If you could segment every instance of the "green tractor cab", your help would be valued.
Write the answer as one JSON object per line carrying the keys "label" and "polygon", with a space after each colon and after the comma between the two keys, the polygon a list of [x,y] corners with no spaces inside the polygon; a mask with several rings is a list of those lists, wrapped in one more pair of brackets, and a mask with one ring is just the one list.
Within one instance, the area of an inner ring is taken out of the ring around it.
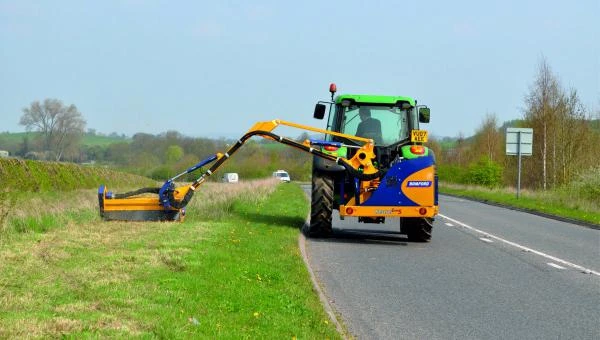
{"label": "green tractor cab", "polygon": [[[359,222],[372,223],[382,223],[389,217],[400,217],[401,231],[413,239],[420,241],[430,241],[433,215],[437,214],[437,177],[435,173],[435,158],[432,150],[423,145],[428,139],[427,131],[420,129],[420,123],[428,123],[430,119],[430,108],[418,104],[412,97],[356,94],[344,94],[336,96],[337,87],[333,83],[330,87],[332,101],[321,101],[316,104],[313,116],[317,119],[324,119],[328,111],[326,130],[371,139],[374,143],[375,157],[372,161],[379,170],[387,174],[383,179],[369,183],[359,181],[334,162],[318,157],[313,157],[311,219],[308,234],[317,236],[331,233],[332,210],[338,210],[342,219],[349,216],[357,216]],[[323,147],[326,152],[344,152],[343,157],[351,157],[361,142],[334,135],[325,135],[325,140],[331,143],[330,148]],[[423,215],[413,214],[415,210],[409,207],[418,207],[416,211],[427,212]],[[379,208],[371,211],[362,207],[375,205]],[[337,143],[342,146],[336,151],[331,146]],[[352,205],[352,211],[343,210]],[[349,196],[354,201],[348,202]],[[394,174],[393,178],[387,175]],[[389,211],[398,213],[385,213]]]}

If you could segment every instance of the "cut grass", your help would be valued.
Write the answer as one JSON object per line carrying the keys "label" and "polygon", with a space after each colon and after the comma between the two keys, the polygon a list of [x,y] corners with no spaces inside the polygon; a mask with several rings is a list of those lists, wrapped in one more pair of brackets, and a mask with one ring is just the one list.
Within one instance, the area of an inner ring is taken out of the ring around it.
{"label": "cut grass", "polygon": [[600,225],[600,209],[598,202],[594,203],[559,191],[537,192],[525,190],[521,190],[521,194],[519,199],[516,198],[516,193],[515,189],[500,188],[494,189],[490,189],[482,187],[445,183],[440,183],[440,192],[455,195],[473,198],[486,201],[502,204],[513,207],[529,210]]}
{"label": "cut grass", "polygon": [[[144,223],[102,222],[91,216],[66,219],[63,224],[45,230],[31,230],[26,233],[13,233],[13,237],[0,245],[0,338],[37,337],[61,337],[244,338],[340,338],[334,327],[330,322],[313,290],[297,246],[298,231],[308,211],[308,205],[300,188],[293,184],[276,185],[273,180],[236,186],[216,184],[195,197],[188,209],[189,213],[185,223]],[[223,203],[207,204],[221,198]],[[227,194],[231,190],[238,193]]]}

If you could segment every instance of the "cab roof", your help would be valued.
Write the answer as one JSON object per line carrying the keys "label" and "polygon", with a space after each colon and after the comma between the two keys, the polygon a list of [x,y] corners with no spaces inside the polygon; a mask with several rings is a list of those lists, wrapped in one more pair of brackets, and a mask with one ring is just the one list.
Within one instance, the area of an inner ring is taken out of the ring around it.
{"label": "cab roof", "polygon": [[338,95],[335,99],[335,104],[341,104],[342,100],[349,99],[355,101],[356,103],[377,104],[388,104],[393,105],[400,101],[409,102],[411,106],[415,107],[415,101],[413,98],[400,96],[369,95],[360,94],[344,94]]}

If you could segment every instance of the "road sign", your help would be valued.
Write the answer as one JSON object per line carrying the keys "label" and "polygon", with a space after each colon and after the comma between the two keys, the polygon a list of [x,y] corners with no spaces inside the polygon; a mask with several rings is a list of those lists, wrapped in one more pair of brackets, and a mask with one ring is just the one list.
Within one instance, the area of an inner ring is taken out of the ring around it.
{"label": "road sign", "polygon": [[533,128],[507,128],[506,133],[506,155],[518,155],[518,166],[517,189],[517,198],[521,197],[520,196],[520,190],[521,168],[521,156],[532,156],[533,132]]}
{"label": "road sign", "polygon": [[533,132],[533,128],[507,128],[506,133],[506,155],[519,155],[519,151],[522,156],[532,156]]}

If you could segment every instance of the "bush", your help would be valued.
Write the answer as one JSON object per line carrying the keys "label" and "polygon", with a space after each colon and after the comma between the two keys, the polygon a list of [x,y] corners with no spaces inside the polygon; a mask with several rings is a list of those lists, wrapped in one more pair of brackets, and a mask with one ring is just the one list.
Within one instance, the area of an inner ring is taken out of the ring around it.
{"label": "bush", "polygon": [[492,188],[493,187],[498,187],[502,185],[503,169],[500,165],[490,160],[486,157],[482,157],[478,162],[472,164],[468,167],[466,180],[468,184],[480,185]]}
{"label": "bush", "polygon": [[152,170],[151,175],[150,173],[150,178],[160,181],[164,181],[176,175],[175,171],[169,166],[164,165],[166,166],[160,166]]}
{"label": "bush", "polygon": [[466,184],[467,170],[459,166],[455,165],[439,164],[437,167],[437,173],[440,181],[462,184]]}
{"label": "bush", "polygon": [[595,168],[592,168],[587,171],[580,173],[577,177],[577,179],[570,183],[567,187],[568,190],[572,192],[572,196],[573,195],[587,199],[591,200],[593,202],[600,202],[600,166],[596,166]]}

